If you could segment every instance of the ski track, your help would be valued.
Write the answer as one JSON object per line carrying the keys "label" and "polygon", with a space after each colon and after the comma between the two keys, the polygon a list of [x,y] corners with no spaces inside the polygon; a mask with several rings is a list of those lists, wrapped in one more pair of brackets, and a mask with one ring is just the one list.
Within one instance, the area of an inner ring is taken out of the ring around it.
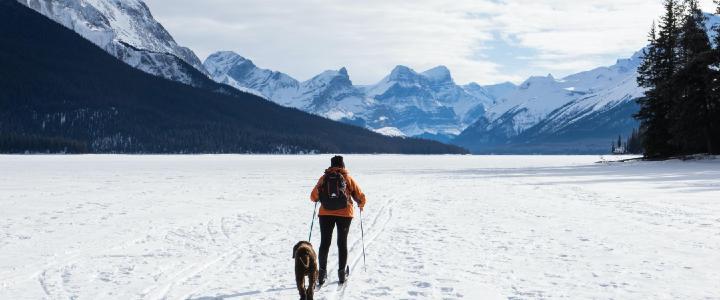
{"label": "ski track", "polygon": [[[350,229],[348,264],[352,270],[347,285],[337,286],[337,249],[333,242],[328,260],[328,283],[316,293],[316,299],[549,299],[561,298],[674,299],[720,299],[720,193],[718,161],[597,164],[598,156],[388,156],[347,156],[349,169],[369,197],[364,217],[367,272],[364,268],[358,211]],[[8,255],[0,257],[0,299],[298,299],[293,277],[292,245],[307,238],[312,206],[307,194],[327,164],[325,156],[88,156],[0,156],[0,250]],[[312,242],[318,250],[320,235],[316,220]]]}
{"label": "ski track", "polygon": [[[389,200],[380,209],[377,215],[373,220],[369,227],[365,227],[368,233],[372,233],[365,241],[366,253],[375,239],[384,232],[388,224],[392,219],[392,213],[394,200]],[[355,275],[355,273],[361,271],[357,267],[362,258],[362,235],[360,238],[355,240],[348,249],[348,257],[349,261],[348,264],[351,270],[351,277]],[[319,299],[342,299],[348,284],[346,284],[335,289],[331,289],[325,294],[320,295]],[[338,268],[337,263],[331,264],[329,257],[328,262],[328,273],[332,270],[337,270]],[[375,227],[379,226],[376,224],[381,221],[381,217],[383,219],[379,229]],[[346,282],[350,284],[350,279]],[[355,222],[359,222],[358,218]]]}

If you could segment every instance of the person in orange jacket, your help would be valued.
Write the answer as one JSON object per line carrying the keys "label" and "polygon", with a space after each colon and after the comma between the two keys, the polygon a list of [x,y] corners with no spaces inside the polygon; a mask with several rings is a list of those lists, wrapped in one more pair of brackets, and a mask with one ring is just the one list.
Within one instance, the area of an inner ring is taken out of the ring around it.
{"label": "person in orange jacket", "polygon": [[365,196],[355,180],[349,175],[344,163],[342,156],[334,156],[331,160],[331,165],[313,188],[310,198],[314,202],[320,201],[321,205],[318,215],[321,232],[321,240],[319,252],[319,278],[318,282],[321,286],[327,277],[326,269],[328,255],[334,228],[338,228],[337,243],[339,256],[338,271],[338,281],[343,284],[346,278],[347,252],[347,238],[354,211],[352,201],[357,202],[359,209],[363,211],[366,201]]}

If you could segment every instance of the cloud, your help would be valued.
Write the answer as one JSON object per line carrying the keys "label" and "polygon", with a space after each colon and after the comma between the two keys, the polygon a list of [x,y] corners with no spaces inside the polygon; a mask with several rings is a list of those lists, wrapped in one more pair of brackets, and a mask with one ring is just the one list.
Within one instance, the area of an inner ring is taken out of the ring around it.
{"label": "cloud", "polygon": [[[334,1],[314,0],[304,1],[288,0],[266,1],[234,0],[146,0],[156,18],[167,28],[180,44],[190,47],[202,58],[217,50],[232,50],[255,61],[259,66],[285,72],[301,80],[307,79],[327,69],[347,67],[354,82],[364,85],[377,82],[399,63],[421,71],[439,65],[447,65],[457,82],[495,83],[508,80],[518,82],[531,75],[553,73],[560,76],[611,63],[617,58],[629,56],[645,44],[646,33],[651,23],[661,12],[660,0],[606,0],[602,1],[528,0],[471,0],[437,1],[424,0],[408,1],[400,0]],[[702,5],[711,9],[711,0],[706,0]]]}

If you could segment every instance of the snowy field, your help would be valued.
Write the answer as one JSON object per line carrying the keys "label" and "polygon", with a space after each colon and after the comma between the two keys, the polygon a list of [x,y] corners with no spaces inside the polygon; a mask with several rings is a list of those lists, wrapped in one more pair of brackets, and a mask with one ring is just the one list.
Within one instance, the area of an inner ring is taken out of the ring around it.
{"label": "snowy field", "polygon": [[[333,244],[329,260],[329,284],[315,295],[320,299],[608,299],[720,299],[720,160],[595,164],[599,156],[386,156],[346,156],[347,168],[367,193],[368,201],[364,218],[367,271],[363,267],[358,217],[353,222],[349,238],[351,279],[343,289],[336,285],[337,252]],[[307,238],[313,207],[307,196],[329,161],[330,156],[0,156],[0,299],[297,299],[293,275],[292,245]],[[319,229],[316,225],[312,243],[319,246]]]}

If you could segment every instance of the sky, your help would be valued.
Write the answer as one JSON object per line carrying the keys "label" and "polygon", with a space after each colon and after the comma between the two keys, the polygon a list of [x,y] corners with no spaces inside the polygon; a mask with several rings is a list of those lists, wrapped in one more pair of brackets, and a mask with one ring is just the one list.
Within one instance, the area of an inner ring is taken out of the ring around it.
{"label": "sky", "polygon": [[[325,70],[335,70],[346,67],[354,84],[372,84],[381,80],[397,65],[405,65],[419,72],[440,65],[448,66],[456,82],[462,84],[472,82],[490,84],[508,81],[519,83],[530,76],[551,74],[560,77],[601,66],[611,65],[619,58],[629,57],[645,45],[651,24],[662,14],[661,0],[454,0],[450,1],[428,0],[367,0],[361,1],[281,0],[145,0],[154,16],[173,36],[179,44],[190,48],[203,60],[214,51],[231,50],[251,60],[260,67],[284,72],[300,80],[306,80]],[[701,0],[702,9],[714,12],[712,0]]]}

